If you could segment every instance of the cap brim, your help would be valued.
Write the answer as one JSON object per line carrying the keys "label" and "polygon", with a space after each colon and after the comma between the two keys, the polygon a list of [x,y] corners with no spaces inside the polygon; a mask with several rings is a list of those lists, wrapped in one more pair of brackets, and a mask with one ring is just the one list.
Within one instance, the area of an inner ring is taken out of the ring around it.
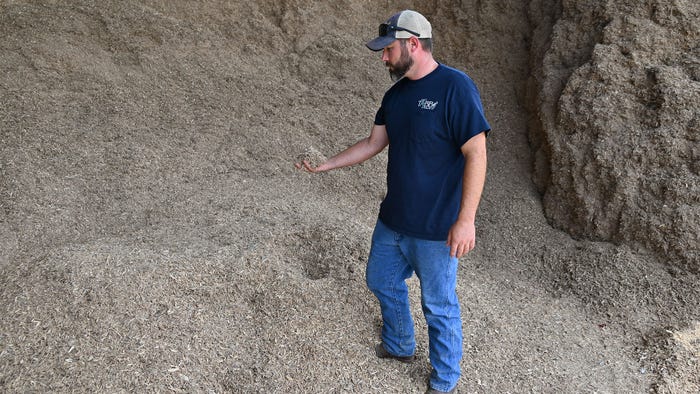
{"label": "cap brim", "polygon": [[375,51],[380,51],[382,50],[396,40],[396,38],[391,36],[380,36],[366,43],[366,45],[370,50]]}

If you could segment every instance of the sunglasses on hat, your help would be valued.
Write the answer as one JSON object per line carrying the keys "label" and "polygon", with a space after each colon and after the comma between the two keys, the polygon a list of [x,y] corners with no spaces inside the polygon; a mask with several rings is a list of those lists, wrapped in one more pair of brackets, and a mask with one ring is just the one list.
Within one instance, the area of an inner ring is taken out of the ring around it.
{"label": "sunglasses on hat", "polygon": [[379,36],[386,36],[392,31],[404,31],[414,35],[420,38],[420,34],[411,30],[397,26],[385,23],[383,23],[379,25]]}

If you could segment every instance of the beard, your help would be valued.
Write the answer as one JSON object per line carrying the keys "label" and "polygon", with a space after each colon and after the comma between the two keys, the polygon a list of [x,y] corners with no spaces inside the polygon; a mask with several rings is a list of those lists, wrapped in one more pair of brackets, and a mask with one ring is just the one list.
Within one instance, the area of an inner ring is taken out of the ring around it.
{"label": "beard", "polygon": [[389,69],[389,73],[391,78],[394,83],[401,79],[412,66],[414,62],[412,58],[409,55],[408,50],[406,47],[405,42],[401,42],[401,53],[400,57],[397,62],[393,64],[386,61],[386,65]]}

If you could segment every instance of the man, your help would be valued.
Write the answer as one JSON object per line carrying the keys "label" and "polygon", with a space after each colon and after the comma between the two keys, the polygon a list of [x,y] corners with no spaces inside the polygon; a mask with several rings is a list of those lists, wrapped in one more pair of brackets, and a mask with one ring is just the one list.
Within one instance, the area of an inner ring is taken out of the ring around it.
{"label": "man", "polygon": [[369,136],[315,167],[307,161],[297,162],[295,167],[315,173],[356,164],[371,158],[389,146],[387,172],[387,193],[382,203],[374,232],[366,273],[367,284],[380,303],[383,321],[382,341],[374,348],[378,357],[408,362],[415,360],[414,326],[410,311],[406,280],[415,272],[420,281],[422,309],[428,325],[430,362],[433,368],[427,393],[454,392],[460,375],[460,362],[462,355],[462,337],[460,308],[456,293],[457,260],[475,247],[475,218],[485,179],[486,169],[486,136],[491,128],[484,116],[479,94],[472,80],[462,72],[438,63],[432,56],[432,28],[426,17],[414,11],[406,10],[394,15],[380,25],[379,36],[366,44],[369,49],[382,52],[382,59],[396,83],[385,93]]}

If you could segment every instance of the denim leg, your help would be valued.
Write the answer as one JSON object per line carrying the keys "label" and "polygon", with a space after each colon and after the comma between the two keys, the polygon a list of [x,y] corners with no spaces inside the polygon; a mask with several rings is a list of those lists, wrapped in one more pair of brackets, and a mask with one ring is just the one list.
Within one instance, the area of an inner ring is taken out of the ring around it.
{"label": "denim leg", "polygon": [[409,356],[414,354],[415,348],[414,324],[410,310],[408,294],[408,288],[405,281],[414,273],[401,251],[399,244],[403,236],[391,230],[378,221],[373,234],[371,248],[366,271],[366,281],[368,287],[378,299],[380,305],[383,320],[382,333],[382,342],[385,349],[390,353],[397,356]]}
{"label": "denim leg", "polygon": [[429,355],[433,370],[430,380],[431,387],[441,391],[448,391],[456,385],[460,376],[460,363],[462,356],[462,324],[460,307],[456,291],[456,279],[458,263],[458,259],[449,256],[449,248],[444,241],[430,241],[411,238],[403,248],[420,281],[421,287],[421,305],[428,326],[429,342]]}

